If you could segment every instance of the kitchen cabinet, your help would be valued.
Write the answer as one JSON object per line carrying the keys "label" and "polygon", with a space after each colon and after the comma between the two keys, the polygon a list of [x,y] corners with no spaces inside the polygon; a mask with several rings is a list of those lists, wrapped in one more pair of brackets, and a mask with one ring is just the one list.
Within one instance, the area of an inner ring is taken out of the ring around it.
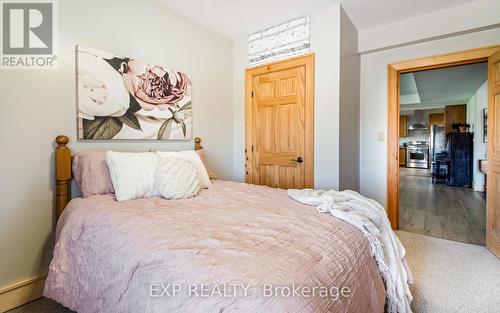
{"label": "kitchen cabinet", "polygon": [[429,125],[445,125],[445,114],[443,113],[430,113],[429,116]]}
{"label": "kitchen cabinet", "polygon": [[445,106],[445,118],[446,132],[447,134],[451,132],[452,132],[452,124],[457,123],[466,123],[467,113],[466,105],[449,105]]}
{"label": "kitchen cabinet", "polygon": [[400,116],[399,129],[399,136],[402,137],[407,137],[408,135],[408,116],[404,115],[402,115]]}
{"label": "kitchen cabinet", "polygon": [[399,150],[399,166],[406,166],[406,151],[405,147],[400,147]]}

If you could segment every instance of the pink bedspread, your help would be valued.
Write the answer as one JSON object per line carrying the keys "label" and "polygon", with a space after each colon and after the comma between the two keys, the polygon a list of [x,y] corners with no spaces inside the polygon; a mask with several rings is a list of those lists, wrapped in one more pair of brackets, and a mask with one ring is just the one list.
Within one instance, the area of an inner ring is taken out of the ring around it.
{"label": "pink bedspread", "polygon": [[298,203],[288,198],[286,191],[226,181],[214,181],[212,187],[194,198],[186,200],[142,199],[117,203],[112,195],[103,195],[73,199],[64,212],[58,224],[56,245],[43,295],[79,312],[384,312],[385,288],[367,241],[357,229],[327,214],[318,213],[315,208]]}

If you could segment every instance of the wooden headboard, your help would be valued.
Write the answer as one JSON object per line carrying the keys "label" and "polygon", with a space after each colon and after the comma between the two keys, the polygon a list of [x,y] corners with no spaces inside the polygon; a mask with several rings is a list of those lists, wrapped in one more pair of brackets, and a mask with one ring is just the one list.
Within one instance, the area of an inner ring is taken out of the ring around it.
{"label": "wooden headboard", "polygon": [[[56,209],[56,219],[58,219],[66,206],[71,199],[72,162],[72,158],[73,158],[71,150],[67,146],[69,142],[69,138],[64,135],[58,135],[55,140],[57,144],[55,151],[55,165],[56,193],[55,197]],[[200,137],[196,137],[194,149],[199,150],[203,149]]]}

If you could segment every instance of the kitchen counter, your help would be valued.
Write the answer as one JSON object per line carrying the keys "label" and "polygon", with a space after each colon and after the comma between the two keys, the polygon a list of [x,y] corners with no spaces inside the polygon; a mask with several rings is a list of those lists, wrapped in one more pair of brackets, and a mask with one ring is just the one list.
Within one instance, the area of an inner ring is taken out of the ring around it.
{"label": "kitchen counter", "polygon": [[486,175],[487,173],[487,165],[488,167],[487,160],[485,159],[479,159],[479,169],[482,173]]}
{"label": "kitchen counter", "polygon": [[488,163],[487,159],[479,159],[479,168],[480,172],[484,174],[485,176],[485,181],[484,185],[485,193],[487,190],[487,175]]}

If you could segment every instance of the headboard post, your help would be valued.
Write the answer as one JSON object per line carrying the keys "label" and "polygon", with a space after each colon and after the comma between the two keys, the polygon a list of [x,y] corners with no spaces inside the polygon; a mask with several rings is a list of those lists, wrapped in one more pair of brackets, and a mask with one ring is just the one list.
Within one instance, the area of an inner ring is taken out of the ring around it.
{"label": "headboard post", "polygon": [[199,137],[195,137],[195,148],[193,149],[198,150],[204,149],[203,148],[201,144],[201,138]]}
{"label": "headboard post", "polygon": [[59,219],[59,217],[70,200],[71,196],[72,161],[71,150],[66,146],[69,141],[69,137],[62,135],[57,136],[55,140],[58,145],[55,150],[55,167],[56,189],[56,219]]}

